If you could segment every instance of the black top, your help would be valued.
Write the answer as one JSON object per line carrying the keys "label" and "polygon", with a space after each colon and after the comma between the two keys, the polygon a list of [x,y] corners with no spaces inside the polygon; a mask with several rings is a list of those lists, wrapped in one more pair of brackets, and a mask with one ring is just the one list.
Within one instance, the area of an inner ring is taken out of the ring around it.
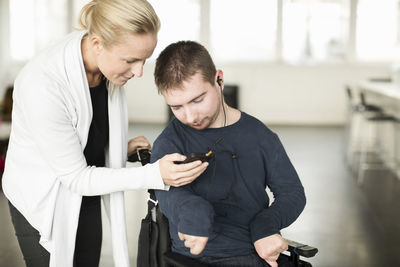
{"label": "black top", "polygon": [[[105,149],[109,141],[109,132],[108,109],[108,93],[106,85],[106,79],[103,79],[99,85],[90,89],[90,92],[92,104],[93,116],[89,131],[88,138],[84,153],[88,166],[105,167]],[[98,205],[100,202],[100,196],[84,196],[82,202],[83,207],[94,205]]]}
{"label": "black top", "polygon": [[105,148],[108,144],[109,140],[109,133],[108,110],[108,92],[106,86],[106,79],[103,79],[99,85],[90,89],[91,100],[92,102],[93,116],[92,121],[90,127],[88,138],[86,146],[84,150],[84,155],[89,166],[104,167],[105,165]]}

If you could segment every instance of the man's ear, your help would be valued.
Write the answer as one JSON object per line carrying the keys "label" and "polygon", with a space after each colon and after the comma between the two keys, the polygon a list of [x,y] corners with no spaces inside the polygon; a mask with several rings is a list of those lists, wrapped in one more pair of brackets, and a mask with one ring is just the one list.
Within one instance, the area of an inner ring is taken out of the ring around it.
{"label": "man's ear", "polygon": [[217,70],[216,75],[216,81],[219,86],[221,89],[222,91],[223,89],[223,84],[224,86],[223,78],[223,74],[222,70]]}

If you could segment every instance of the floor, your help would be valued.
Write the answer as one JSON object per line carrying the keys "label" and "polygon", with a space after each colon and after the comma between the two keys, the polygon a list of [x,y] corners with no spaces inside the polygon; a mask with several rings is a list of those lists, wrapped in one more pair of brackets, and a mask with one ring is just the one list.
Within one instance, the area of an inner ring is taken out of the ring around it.
{"label": "floor", "polygon": [[[283,237],[296,241],[302,242],[318,248],[320,252],[313,258],[307,260],[317,267],[345,267],[400,266],[400,192],[400,180],[388,171],[368,171],[363,184],[357,184],[355,179],[348,169],[343,156],[344,154],[343,128],[337,127],[271,127],[280,137],[290,157],[300,176],[306,191],[307,205],[304,211],[295,223],[282,231]],[[19,250],[9,216],[7,202],[4,196],[0,191],[0,267],[24,267],[22,256]],[[126,201],[128,234],[132,266],[135,266],[138,234],[140,221],[146,211],[146,190],[139,190],[126,193]],[[164,125],[137,125],[130,128],[130,136],[145,135],[152,143]],[[103,246],[100,267],[113,267],[109,232],[104,229]],[[105,229],[109,229],[104,218]]]}

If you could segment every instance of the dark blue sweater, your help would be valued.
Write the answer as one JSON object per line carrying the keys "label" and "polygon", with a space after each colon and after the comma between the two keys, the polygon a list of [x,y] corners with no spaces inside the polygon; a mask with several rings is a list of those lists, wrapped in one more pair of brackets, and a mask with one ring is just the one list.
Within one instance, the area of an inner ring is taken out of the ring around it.
{"label": "dark blue sweater", "polygon": [[[242,111],[240,121],[226,127],[201,130],[196,130],[179,122],[174,118],[155,141],[152,152],[152,163],[167,154],[178,152],[182,154],[187,154],[191,152],[206,152],[213,148],[215,152],[206,171],[191,184],[177,188],[171,187],[169,191],[155,191],[162,211],[169,220],[173,251],[193,257],[178,236],[177,232],[198,236],[208,236],[209,240],[204,250],[199,256],[227,257],[250,254],[254,251],[254,242],[264,237],[275,234],[295,221],[304,208],[306,200],[303,187],[278,137],[261,122]],[[271,206],[266,190],[267,185],[273,193],[275,199]]]}

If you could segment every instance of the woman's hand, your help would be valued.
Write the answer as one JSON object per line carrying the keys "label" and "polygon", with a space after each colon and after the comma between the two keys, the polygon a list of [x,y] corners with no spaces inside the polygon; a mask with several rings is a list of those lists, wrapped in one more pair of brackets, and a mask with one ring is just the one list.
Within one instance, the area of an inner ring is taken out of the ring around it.
{"label": "woman's hand", "polygon": [[151,146],[148,140],[143,136],[139,136],[132,139],[128,142],[128,156],[129,156],[138,150],[143,149],[147,149],[151,150]]}
{"label": "woman's hand", "polygon": [[176,187],[182,186],[190,183],[195,180],[198,176],[204,172],[208,165],[208,161],[203,163],[199,160],[185,164],[175,164],[174,161],[182,161],[186,159],[186,157],[177,153],[166,155],[160,159],[159,164],[160,171],[164,184]]}

